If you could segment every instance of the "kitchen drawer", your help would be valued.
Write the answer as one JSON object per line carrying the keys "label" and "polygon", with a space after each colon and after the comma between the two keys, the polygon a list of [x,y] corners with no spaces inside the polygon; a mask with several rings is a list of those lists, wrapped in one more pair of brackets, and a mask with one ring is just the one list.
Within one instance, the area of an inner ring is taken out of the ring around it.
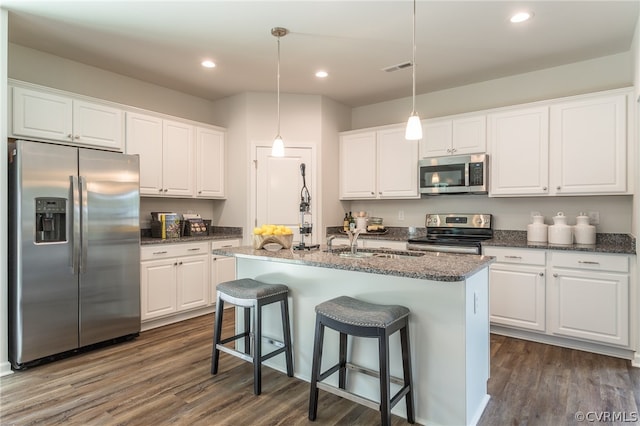
{"label": "kitchen drawer", "polygon": [[233,247],[237,247],[241,245],[241,240],[239,239],[233,239],[229,240],[222,240],[212,241],[211,244],[211,248],[213,249],[217,249]]}
{"label": "kitchen drawer", "polygon": [[499,247],[485,247],[483,250],[483,254],[489,256],[494,256],[497,262],[504,263],[536,265],[545,266],[546,262],[546,254],[544,250],[535,250],[519,249]]}
{"label": "kitchen drawer", "polygon": [[629,272],[629,257],[625,255],[615,255],[597,254],[577,252],[551,252],[551,263],[552,267],[577,269],[622,272],[625,273]]}
{"label": "kitchen drawer", "polygon": [[208,253],[208,242],[203,242],[201,243],[166,244],[149,245],[141,247],[141,261],[160,259],[183,256],[202,254]]}

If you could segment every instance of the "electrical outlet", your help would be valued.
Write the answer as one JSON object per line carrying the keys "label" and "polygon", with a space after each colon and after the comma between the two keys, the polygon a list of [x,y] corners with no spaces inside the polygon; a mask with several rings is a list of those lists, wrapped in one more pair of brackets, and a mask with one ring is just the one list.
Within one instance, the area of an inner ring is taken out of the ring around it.
{"label": "electrical outlet", "polygon": [[589,223],[593,225],[598,225],[600,221],[599,218],[599,212],[595,211],[589,211],[588,214],[589,219]]}
{"label": "electrical outlet", "polygon": [[530,219],[532,223],[533,221],[533,217],[536,216],[541,216],[541,213],[538,211],[532,211],[530,214]]}
{"label": "electrical outlet", "polygon": [[398,220],[400,221],[404,221],[405,219],[404,212],[403,210],[399,210],[398,213]]}

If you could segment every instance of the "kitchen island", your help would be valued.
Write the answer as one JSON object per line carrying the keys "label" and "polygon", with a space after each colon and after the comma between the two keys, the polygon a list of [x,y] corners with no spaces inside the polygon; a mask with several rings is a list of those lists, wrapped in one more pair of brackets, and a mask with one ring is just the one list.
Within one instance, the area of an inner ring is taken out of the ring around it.
{"label": "kitchen island", "polygon": [[[487,384],[489,369],[488,268],[492,258],[482,256],[427,253],[421,256],[404,256],[347,258],[320,250],[312,251],[293,251],[284,249],[277,252],[241,247],[215,250],[214,254],[228,255],[237,257],[237,278],[251,278],[270,283],[281,283],[289,285],[295,376],[306,381],[310,381],[316,305],[334,297],[345,295],[374,303],[404,305],[410,309],[410,331],[416,416],[417,423],[440,425],[468,425],[477,423],[488,401]],[[378,370],[377,345],[375,339],[356,338],[355,344],[350,344],[350,355],[352,363]],[[347,381],[347,388],[373,400],[379,400],[378,380],[362,375],[352,375]],[[281,330],[278,305],[264,307],[264,335],[281,340]],[[327,329],[323,354],[325,367],[338,360],[338,334]],[[397,332],[391,339],[391,375],[402,376],[399,337]],[[279,355],[265,364],[285,372],[283,359]],[[394,414],[406,417],[405,404],[399,403],[393,410]],[[266,343],[264,352],[274,349]],[[322,420],[322,408],[317,419]],[[320,392],[320,400],[327,395]],[[238,314],[237,321],[243,321]]]}

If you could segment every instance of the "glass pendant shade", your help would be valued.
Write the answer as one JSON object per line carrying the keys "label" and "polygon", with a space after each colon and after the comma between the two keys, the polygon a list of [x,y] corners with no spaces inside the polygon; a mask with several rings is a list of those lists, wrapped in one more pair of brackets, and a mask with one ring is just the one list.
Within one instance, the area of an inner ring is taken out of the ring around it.
{"label": "glass pendant shade", "polygon": [[280,135],[279,135],[273,140],[271,155],[274,157],[284,157],[284,143]]}
{"label": "glass pendant shade", "polygon": [[423,135],[422,132],[422,127],[420,117],[414,112],[409,118],[407,124],[405,135],[405,139],[410,140],[421,140]]}

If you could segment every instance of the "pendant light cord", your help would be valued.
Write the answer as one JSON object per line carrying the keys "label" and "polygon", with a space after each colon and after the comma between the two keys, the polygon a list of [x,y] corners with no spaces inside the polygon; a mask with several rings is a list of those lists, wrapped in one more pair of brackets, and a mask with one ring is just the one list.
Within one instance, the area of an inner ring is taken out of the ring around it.
{"label": "pendant light cord", "polygon": [[416,80],[416,63],[415,59],[416,55],[416,35],[415,37],[416,31],[415,25],[416,17],[416,0],[413,0],[413,14],[412,37],[413,41],[412,52],[412,73],[413,85],[412,90],[413,88],[412,95],[412,115],[416,115],[415,104]]}
{"label": "pendant light cord", "polygon": [[277,39],[277,52],[278,56],[277,67],[277,137],[280,137],[280,37],[278,34]]}

